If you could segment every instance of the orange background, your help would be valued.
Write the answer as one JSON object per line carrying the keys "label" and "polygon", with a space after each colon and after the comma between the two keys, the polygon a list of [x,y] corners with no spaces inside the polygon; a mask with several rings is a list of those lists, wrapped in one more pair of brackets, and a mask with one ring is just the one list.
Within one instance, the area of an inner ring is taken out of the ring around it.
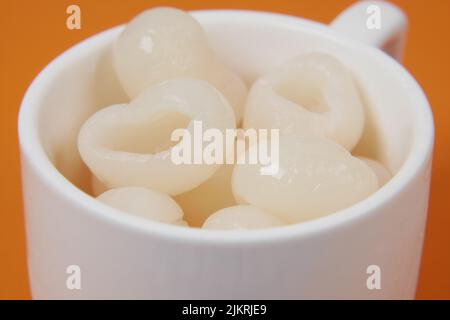
{"label": "orange background", "polygon": [[[188,1],[102,0],[79,1],[57,0],[5,0],[1,2],[0,19],[1,66],[0,71],[0,148],[1,152],[0,207],[0,298],[19,299],[30,297],[27,275],[23,216],[22,212],[19,161],[16,127],[18,108],[24,92],[37,73],[55,56],[81,40],[100,31],[125,22],[144,9],[159,5],[167,5],[187,9],[220,8],[239,8],[278,12],[296,15],[327,23],[355,0],[258,0],[252,1],[238,0],[205,1],[193,0]],[[449,197],[450,165],[450,148],[445,144],[450,138],[450,109],[449,105],[450,45],[448,33],[448,20],[450,12],[450,0],[395,0],[394,2],[404,10],[409,17],[410,25],[404,64],[424,88],[434,111],[436,126],[436,140],[429,217],[417,297],[421,299],[450,299],[450,201]],[[68,30],[66,26],[66,7],[71,4],[79,4],[82,14],[82,30]]]}

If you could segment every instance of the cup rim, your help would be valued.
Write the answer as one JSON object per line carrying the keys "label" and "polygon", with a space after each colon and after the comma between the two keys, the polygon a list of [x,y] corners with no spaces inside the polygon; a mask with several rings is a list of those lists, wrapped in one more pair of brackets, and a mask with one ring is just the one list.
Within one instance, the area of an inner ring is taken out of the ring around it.
{"label": "cup rim", "polygon": [[360,43],[334,31],[329,26],[303,18],[276,13],[246,10],[197,10],[190,13],[204,21],[211,19],[245,19],[246,21],[264,19],[266,23],[314,32],[318,36],[336,42],[350,50],[362,51],[378,63],[386,64],[393,70],[392,77],[410,91],[411,107],[414,113],[415,137],[405,161],[399,170],[387,184],[365,199],[351,206],[328,215],[301,223],[273,228],[244,231],[228,231],[206,230],[195,228],[186,228],[164,224],[122,212],[104,204],[79,189],[60,173],[50,160],[40,139],[38,122],[40,99],[62,67],[76,61],[80,55],[100,48],[123,28],[123,25],[111,28],[84,39],[55,58],[37,75],[27,90],[21,103],[18,120],[18,131],[21,156],[28,159],[35,173],[56,193],[79,210],[80,214],[89,214],[105,223],[113,224],[135,232],[173,240],[192,241],[211,244],[250,243],[270,241],[281,241],[315,235],[356,222],[368,216],[380,206],[398,195],[426,166],[431,157],[434,140],[433,115],[425,94],[416,81],[405,68],[379,49]]}

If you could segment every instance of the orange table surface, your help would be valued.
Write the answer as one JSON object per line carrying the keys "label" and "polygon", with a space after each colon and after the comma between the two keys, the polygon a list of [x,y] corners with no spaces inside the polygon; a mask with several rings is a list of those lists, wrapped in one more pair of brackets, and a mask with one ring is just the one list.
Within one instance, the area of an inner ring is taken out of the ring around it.
{"label": "orange table surface", "polygon": [[[260,10],[290,14],[328,23],[341,11],[351,4],[354,0],[257,0],[253,1],[237,0],[205,1],[195,0],[175,1],[139,0],[128,1],[120,0],[39,0],[5,0],[1,2],[0,19],[1,64],[0,69],[0,165],[1,170],[0,189],[0,299],[19,299],[30,298],[26,261],[23,209],[22,204],[17,129],[17,116],[20,103],[25,90],[35,76],[49,61],[68,48],[83,39],[100,31],[125,22],[144,9],[158,5],[175,6],[186,10],[219,8]],[[450,299],[450,202],[449,198],[450,180],[450,149],[446,142],[450,140],[450,109],[449,102],[450,48],[448,18],[450,14],[450,0],[394,0],[396,4],[406,12],[410,23],[404,64],[423,87],[430,101],[435,116],[436,136],[430,206],[423,257],[417,294],[418,299]],[[82,30],[67,30],[66,25],[66,8],[71,4],[80,5],[82,14]]]}

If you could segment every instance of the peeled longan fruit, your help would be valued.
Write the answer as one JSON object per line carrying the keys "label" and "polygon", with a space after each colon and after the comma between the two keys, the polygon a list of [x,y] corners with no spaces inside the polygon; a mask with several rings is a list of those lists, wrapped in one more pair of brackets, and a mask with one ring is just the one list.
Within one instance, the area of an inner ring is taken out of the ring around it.
{"label": "peeled longan fruit", "polygon": [[239,205],[222,209],[214,213],[207,219],[203,225],[203,229],[227,230],[238,229],[259,229],[282,226],[287,224],[283,220],[260,209],[249,205]]}
{"label": "peeled longan fruit", "polygon": [[227,99],[234,109],[237,122],[241,119],[247,91],[245,84],[239,77],[220,63],[210,48],[204,31],[201,26],[190,14],[177,9],[161,7],[144,11],[130,21],[115,43],[113,54],[114,65],[118,78],[129,97],[134,98],[146,89],[160,82],[174,78],[187,77],[205,80],[217,88]]}
{"label": "peeled longan fruit", "polygon": [[91,194],[95,197],[96,197],[105,192],[109,190],[103,185],[103,184],[95,175],[91,175]]}
{"label": "peeled longan fruit", "polygon": [[201,227],[206,219],[213,213],[224,208],[233,206],[237,204],[231,189],[231,178],[235,163],[240,153],[244,151],[237,147],[239,141],[244,144],[244,149],[251,141],[246,141],[242,131],[238,130],[236,134],[234,154],[227,155],[232,159],[231,163],[222,165],[213,176],[197,187],[187,192],[174,197],[177,202],[182,208],[185,214],[185,218],[192,227]]}
{"label": "peeled longan fruit", "polygon": [[366,157],[358,156],[358,158],[366,163],[373,171],[377,177],[378,183],[380,187],[386,184],[392,177],[392,175],[384,165],[380,162]]}
{"label": "peeled longan fruit", "polygon": [[351,73],[335,58],[327,54],[315,52],[300,55],[291,60],[258,79],[252,86],[247,99],[243,125],[244,128],[278,128],[282,134],[295,134],[304,136],[321,137],[331,139],[350,151],[358,142],[362,134],[364,126],[364,113],[363,104]]}
{"label": "peeled longan fruit", "polygon": [[[171,135],[175,129],[186,128],[194,140],[194,121],[201,121],[204,130],[213,128],[225,134],[226,129],[235,129],[235,120],[233,110],[221,93],[207,82],[194,79],[174,79],[154,86],[146,90],[129,104],[114,105],[100,110],[89,118],[83,125],[79,133],[78,144],[81,157],[93,174],[99,178],[107,189],[133,186],[154,189],[172,195],[180,194],[195,188],[213,175],[219,168],[220,164],[177,164],[172,157],[174,149],[178,150],[184,139],[179,142],[170,141]],[[227,147],[223,154],[227,154],[232,146]]]}
{"label": "peeled longan fruit", "polygon": [[179,225],[185,225],[183,218],[183,213],[181,209],[173,199],[167,195],[147,188],[131,187],[127,187],[108,190],[97,197],[98,200],[118,210],[163,223]]}
{"label": "peeled longan fruit", "polygon": [[213,213],[223,208],[232,206],[236,204],[234,197],[231,190],[231,177],[234,165],[229,164],[223,164],[212,177],[197,187],[187,192],[174,197],[177,202],[182,208],[185,214],[185,220],[189,222],[190,226],[195,227],[201,227],[205,220]]}
{"label": "peeled longan fruit", "polygon": [[332,141],[318,138],[300,138],[294,135],[288,135],[281,138],[279,148],[279,170],[272,175],[261,175],[261,164],[250,164],[236,165],[232,177],[232,190],[239,203],[247,203],[274,214],[291,223],[296,223],[330,214],[362,200],[378,189],[377,177],[373,172],[364,162],[353,156],[345,149]]}

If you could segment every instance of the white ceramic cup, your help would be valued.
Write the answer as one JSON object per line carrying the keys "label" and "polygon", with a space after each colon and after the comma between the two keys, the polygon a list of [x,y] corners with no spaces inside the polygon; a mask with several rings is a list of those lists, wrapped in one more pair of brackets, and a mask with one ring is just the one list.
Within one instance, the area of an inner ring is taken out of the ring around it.
{"label": "white ceramic cup", "polygon": [[[399,10],[385,2],[362,2],[355,5],[339,16],[331,26],[283,15],[248,11],[197,11],[192,13],[204,27],[213,46],[224,62],[250,81],[270,68],[299,53],[314,50],[329,52],[341,59],[354,73],[359,82],[367,107],[368,120],[362,141],[355,151],[382,160],[395,174],[392,180],[370,197],[346,209],[310,222],[279,228],[247,232],[222,232],[183,228],[153,222],[111,209],[80,190],[86,187],[89,175],[77,152],[76,137],[81,124],[92,113],[102,107],[127,100],[114,76],[109,55],[111,44],[121,31],[123,26],[108,30],[86,40],[65,52],[49,64],[36,78],[25,95],[20,111],[19,128],[28,251],[28,262],[32,297],[38,299],[57,298],[238,299],[369,298],[414,298],[418,275],[427,209],[433,139],[433,121],[429,105],[420,87],[399,63],[372,45],[382,46],[398,58],[401,52],[405,19]],[[366,29],[367,7],[374,4],[381,10],[381,30]],[[68,289],[67,282],[73,265],[78,266],[81,273],[81,289]],[[376,268],[380,270],[381,289],[368,289],[367,280]]]}

